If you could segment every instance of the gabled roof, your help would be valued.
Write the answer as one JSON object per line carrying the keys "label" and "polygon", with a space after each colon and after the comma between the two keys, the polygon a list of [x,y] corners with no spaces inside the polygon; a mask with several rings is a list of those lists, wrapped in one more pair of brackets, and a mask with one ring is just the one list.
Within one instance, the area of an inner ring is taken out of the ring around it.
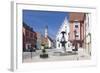
{"label": "gabled roof", "polygon": [[75,21],[75,20],[79,21],[83,21],[84,19],[85,13],[75,12],[70,12],[69,15],[69,21]]}
{"label": "gabled roof", "polygon": [[48,40],[49,38],[52,43],[53,41],[53,39],[49,36],[48,35]]}
{"label": "gabled roof", "polygon": [[[65,19],[64,20],[63,23],[61,25],[56,35],[56,38],[58,36],[59,33],[65,25],[65,23],[68,29],[68,24],[69,24],[68,19],[65,17]],[[66,23],[67,23],[67,24]]]}
{"label": "gabled roof", "polygon": [[48,38],[52,43],[53,41],[53,40],[49,35],[46,39],[43,35],[41,39],[43,40],[41,41],[45,43],[48,42]]}

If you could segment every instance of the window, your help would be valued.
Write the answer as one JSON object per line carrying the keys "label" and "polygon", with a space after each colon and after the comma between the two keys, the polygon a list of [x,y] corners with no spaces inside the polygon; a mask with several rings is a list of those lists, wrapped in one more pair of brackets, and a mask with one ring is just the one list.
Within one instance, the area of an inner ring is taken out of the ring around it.
{"label": "window", "polygon": [[26,30],[26,36],[29,36],[29,32],[30,31]]}
{"label": "window", "polygon": [[74,22],[74,26],[75,28],[79,28],[80,22],[76,21],[78,22]]}
{"label": "window", "polygon": [[67,28],[67,26],[64,27]]}
{"label": "window", "polygon": [[76,37],[79,37],[79,35],[76,35]]}
{"label": "window", "polygon": [[32,35],[30,37],[32,38],[33,37],[33,33],[29,33]]}
{"label": "window", "polygon": [[75,25],[75,28],[78,28],[78,25]]}
{"label": "window", "polygon": [[79,33],[78,33],[74,36],[79,37]]}
{"label": "window", "polygon": [[59,46],[60,48],[60,43]]}
{"label": "window", "polygon": [[59,42],[59,39],[56,40]]}

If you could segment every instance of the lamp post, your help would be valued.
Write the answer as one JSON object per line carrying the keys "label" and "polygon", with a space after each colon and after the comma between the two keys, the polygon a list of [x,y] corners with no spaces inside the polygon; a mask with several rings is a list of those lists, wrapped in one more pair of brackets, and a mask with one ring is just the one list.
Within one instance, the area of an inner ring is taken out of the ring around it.
{"label": "lamp post", "polygon": [[66,46],[65,48],[66,41],[64,35],[66,32],[64,31],[60,32],[62,33],[62,38],[60,44],[61,42],[63,49],[64,47],[64,51],[66,54]]}
{"label": "lamp post", "polygon": [[75,29],[74,31],[75,38],[74,43],[75,47],[74,51],[77,51],[78,50],[76,38],[77,31]]}
{"label": "lamp post", "polygon": [[32,60],[32,49],[33,51],[32,47],[33,46],[29,46],[31,57]]}

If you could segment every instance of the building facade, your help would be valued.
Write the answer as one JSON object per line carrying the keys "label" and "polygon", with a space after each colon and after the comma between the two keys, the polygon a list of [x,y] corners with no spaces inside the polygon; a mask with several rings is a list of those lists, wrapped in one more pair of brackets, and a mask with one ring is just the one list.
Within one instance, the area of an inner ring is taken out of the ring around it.
{"label": "building facade", "polygon": [[68,46],[69,34],[69,30],[70,32],[69,27],[69,23],[67,18],[65,16],[65,18],[58,31],[56,37],[56,48],[58,49],[62,49],[63,51],[61,42],[62,38],[62,32],[65,32],[64,36],[65,38],[66,43],[65,46],[66,50],[68,50]]}
{"label": "building facade", "polygon": [[41,40],[42,38],[40,33],[38,32],[36,32],[37,36],[37,42],[36,46],[37,44],[37,49],[41,49]]}
{"label": "building facade", "polygon": [[84,35],[84,31],[85,33],[84,28],[84,22],[85,18],[84,15],[85,17],[84,13],[79,13],[71,12],[70,14],[69,12],[69,16],[70,28],[69,39],[73,45],[76,43],[78,44],[78,47],[83,47],[83,44],[84,40],[83,42]]}
{"label": "building facade", "polygon": [[[74,12],[70,12],[72,13],[69,13],[69,19],[70,27],[69,40],[73,45],[74,46],[76,42],[78,47],[79,48],[85,48],[86,44],[85,45],[86,39],[86,33],[90,33],[88,32],[89,28],[89,25],[88,27],[89,23],[87,22],[89,22],[88,18],[89,20],[88,15],[89,14],[84,13],[80,13],[76,12],[78,13]],[[87,29],[87,30],[86,31],[86,29]]]}
{"label": "building facade", "polygon": [[23,29],[22,27],[23,37],[23,51],[27,50],[31,47],[32,48],[36,48],[37,37],[36,32],[32,29],[34,28],[32,28],[26,24],[24,22],[23,24]]}
{"label": "building facade", "polygon": [[86,12],[85,19],[84,25],[85,23],[86,25],[84,30],[86,31],[84,41],[84,48],[85,48],[87,53],[90,55],[91,55],[91,28],[90,23],[91,25],[91,21],[90,17],[91,19],[91,14],[87,13]]}

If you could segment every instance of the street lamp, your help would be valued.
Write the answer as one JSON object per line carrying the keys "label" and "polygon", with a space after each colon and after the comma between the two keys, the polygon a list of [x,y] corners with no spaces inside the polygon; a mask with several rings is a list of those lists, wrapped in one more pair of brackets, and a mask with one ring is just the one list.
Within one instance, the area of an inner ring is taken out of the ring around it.
{"label": "street lamp", "polygon": [[75,49],[72,51],[77,51],[78,50],[76,38],[77,31],[75,30],[74,29],[75,40],[74,41]]}
{"label": "street lamp", "polygon": [[62,34],[61,42],[59,43],[61,43],[63,48],[64,48],[64,52],[66,52],[66,49],[65,44],[67,43],[65,39],[64,34],[67,32],[63,31],[61,32]]}
{"label": "street lamp", "polygon": [[32,50],[33,52],[32,46],[29,46],[31,57],[32,60]]}

